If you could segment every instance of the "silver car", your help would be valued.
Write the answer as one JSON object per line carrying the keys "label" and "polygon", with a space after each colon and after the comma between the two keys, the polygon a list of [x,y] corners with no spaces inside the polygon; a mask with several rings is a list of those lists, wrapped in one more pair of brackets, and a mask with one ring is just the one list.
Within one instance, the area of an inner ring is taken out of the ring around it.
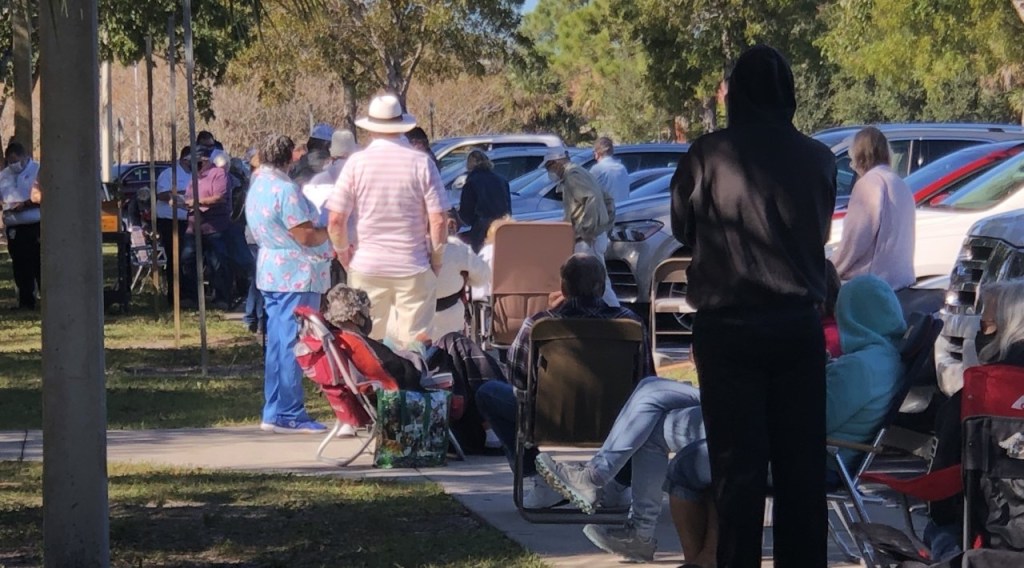
{"label": "silver car", "polygon": [[439,170],[461,161],[464,162],[467,155],[473,148],[478,148],[488,151],[501,148],[520,147],[537,147],[542,148],[563,147],[564,143],[558,135],[548,134],[502,134],[498,135],[479,135],[459,137],[437,140],[431,144],[431,148],[437,158]]}

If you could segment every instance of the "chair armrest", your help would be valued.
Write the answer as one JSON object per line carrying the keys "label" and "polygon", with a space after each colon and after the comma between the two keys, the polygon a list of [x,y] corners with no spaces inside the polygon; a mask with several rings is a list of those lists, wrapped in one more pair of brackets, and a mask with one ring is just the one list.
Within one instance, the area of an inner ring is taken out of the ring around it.
{"label": "chair armrest", "polygon": [[882,452],[881,448],[870,445],[835,439],[827,439],[826,444],[828,447],[835,448],[849,449],[869,453],[878,454]]}

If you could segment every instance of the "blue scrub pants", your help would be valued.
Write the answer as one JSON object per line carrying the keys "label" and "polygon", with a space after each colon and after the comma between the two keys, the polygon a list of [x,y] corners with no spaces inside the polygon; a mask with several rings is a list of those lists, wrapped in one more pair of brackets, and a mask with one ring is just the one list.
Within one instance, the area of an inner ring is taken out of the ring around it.
{"label": "blue scrub pants", "polygon": [[312,292],[275,292],[261,291],[264,301],[267,316],[265,374],[265,402],[262,419],[264,423],[271,423],[294,420],[299,422],[311,420],[305,409],[302,382],[302,371],[295,358],[293,350],[297,342],[298,327],[294,315],[294,309],[304,306],[319,310],[321,298],[321,294]]}

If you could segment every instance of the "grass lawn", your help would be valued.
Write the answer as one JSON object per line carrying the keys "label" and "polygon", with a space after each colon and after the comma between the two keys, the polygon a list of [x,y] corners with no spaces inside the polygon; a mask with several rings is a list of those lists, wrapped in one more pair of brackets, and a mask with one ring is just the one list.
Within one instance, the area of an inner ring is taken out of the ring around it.
{"label": "grass lawn", "polygon": [[[134,303],[130,314],[107,314],[104,331],[107,372],[107,401],[109,426],[116,429],[201,427],[258,422],[262,399],[262,351],[257,338],[246,331],[240,322],[227,320],[218,312],[210,312],[207,317],[210,352],[210,374],[207,378],[200,377],[198,317],[195,312],[183,312],[181,348],[174,348],[174,327],[170,311],[155,316],[151,296],[140,296]],[[38,312],[9,311],[16,303],[9,257],[0,249],[0,345],[0,430],[41,427],[41,393],[40,324]],[[329,406],[310,388],[307,400],[312,415],[325,419],[331,416]]]}
{"label": "grass lawn", "polygon": [[[371,567],[425,567],[540,568],[543,562],[468,513],[435,484],[341,480],[330,478],[151,468],[143,466],[111,464],[109,484],[112,567],[204,566]],[[41,465],[30,463],[0,462],[0,567],[41,566]]]}

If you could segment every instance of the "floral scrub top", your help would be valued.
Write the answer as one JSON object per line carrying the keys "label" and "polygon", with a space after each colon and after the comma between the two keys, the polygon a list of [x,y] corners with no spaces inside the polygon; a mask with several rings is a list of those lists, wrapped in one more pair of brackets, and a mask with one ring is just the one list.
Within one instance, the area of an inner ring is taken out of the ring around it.
{"label": "floral scrub top", "polygon": [[259,249],[257,265],[257,288],[269,292],[305,292],[326,293],[330,286],[330,260],[335,256],[329,241],[315,247],[302,246],[292,237],[288,230],[306,222],[316,223],[318,218],[315,208],[304,198],[300,189],[282,172],[263,166],[254,177],[246,199],[245,211],[248,227]]}

